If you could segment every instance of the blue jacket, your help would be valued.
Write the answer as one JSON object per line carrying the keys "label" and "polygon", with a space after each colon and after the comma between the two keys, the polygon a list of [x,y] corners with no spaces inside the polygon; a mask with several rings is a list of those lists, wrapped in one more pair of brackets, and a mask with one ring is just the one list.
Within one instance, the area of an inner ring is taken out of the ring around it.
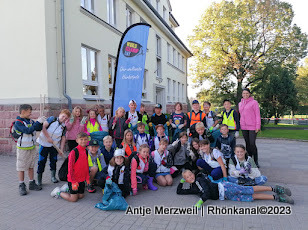
{"label": "blue jacket", "polygon": [[109,153],[104,146],[100,149],[101,151],[101,152],[104,156],[106,164],[107,166],[109,163],[109,162],[114,155],[114,152],[115,150],[112,146]]}
{"label": "blue jacket", "polygon": [[26,124],[30,124],[33,123],[31,127],[28,127],[24,125],[24,123],[19,122],[15,122],[14,128],[18,131],[22,133],[29,134],[31,134],[35,131],[40,131],[42,128],[42,124],[37,121],[35,123],[34,121],[30,119],[22,118],[19,116],[17,116],[16,120],[20,120],[26,123]]}

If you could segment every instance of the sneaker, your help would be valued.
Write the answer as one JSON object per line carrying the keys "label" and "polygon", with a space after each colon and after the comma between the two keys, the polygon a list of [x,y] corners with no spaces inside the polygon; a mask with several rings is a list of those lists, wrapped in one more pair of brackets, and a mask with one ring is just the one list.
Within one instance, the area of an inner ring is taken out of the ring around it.
{"label": "sneaker", "polygon": [[274,187],[274,192],[277,194],[285,194],[289,196],[291,196],[291,192],[289,188],[277,185]]}
{"label": "sneaker", "polygon": [[50,195],[55,198],[59,198],[60,196],[60,194],[61,192],[59,187],[56,187],[51,193]]}
{"label": "sneaker", "polygon": [[96,191],[96,189],[95,189],[93,184],[92,183],[88,185],[87,190],[89,193],[95,193]]}
{"label": "sneaker", "polygon": [[144,190],[148,190],[148,185],[146,184],[144,184],[143,187]]}
{"label": "sneaker", "polygon": [[275,199],[276,201],[285,203],[294,204],[294,200],[290,197],[284,194],[277,194],[275,197]]}
{"label": "sneaker", "polygon": [[27,194],[27,192],[25,183],[20,183],[19,186],[19,194],[22,196]]}
{"label": "sneaker", "polygon": [[65,183],[60,189],[61,192],[67,192],[65,193],[69,192],[69,187],[67,183]]}
{"label": "sneaker", "polygon": [[35,181],[35,180],[31,181],[29,183],[29,190],[33,190],[37,191],[42,190],[42,187],[36,184]]}

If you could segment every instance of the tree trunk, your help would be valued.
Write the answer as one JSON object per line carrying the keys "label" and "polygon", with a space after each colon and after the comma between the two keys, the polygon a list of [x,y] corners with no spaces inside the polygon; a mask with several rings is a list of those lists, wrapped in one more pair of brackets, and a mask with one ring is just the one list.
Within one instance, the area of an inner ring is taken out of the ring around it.
{"label": "tree trunk", "polygon": [[237,90],[235,102],[237,111],[238,111],[238,105],[241,100],[242,96],[242,80],[238,79]]}

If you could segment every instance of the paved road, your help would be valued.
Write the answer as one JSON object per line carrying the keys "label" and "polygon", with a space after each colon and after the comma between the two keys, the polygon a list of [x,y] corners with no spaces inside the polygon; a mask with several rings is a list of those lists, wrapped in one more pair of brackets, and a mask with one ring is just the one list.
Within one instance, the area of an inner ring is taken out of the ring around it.
{"label": "paved road", "polygon": [[[283,215],[273,215],[269,216],[261,215],[232,216],[228,215],[207,215],[203,217],[199,215],[151,215],[143,217],[139,215],[127,215],[122,211],[113,211],[107,212],[96,209],[94,205],[101,200],[102,196],[100,192],[93,194],[86,193],[86,197],[76,203],[70,203],[61,199],[52,199],[49,194],[55,185],[50,182],[50,173],[48,169],[44,176],[44,187],[42,191],[32,191],[26,196],[22,197],[18,196],[18,182],[15,167],[15,157],[5,156],[0,156],[0,229],[88,229],[178,229],[237,229],[294,229],[299,230],[308,228],[308,156],[308,142],[303,142],[276,140],[267,140],[261,139],[257,141],[259,147],[261,172],[269,178],[268,186],[277,183],[291,187],[295,204],[291,206],[292,214],[287,216]],[[163,205],[167,207],[191,207],[199,198],[193,195],[184,196],[176,195],[176,186],[180,178],[178,178],[173,186],[168,188],[161,188],[157,191],[141,191],[139,196],[127,197],[127,201],[132,207],[143,206],[152,208],[156,205]],[[262,205],[284,205],[273,201],[255,201],[250,203],[227,201],[207,201],[205,205],[212,205],[232,207],[254,207]],[[244,142],[240,139],[239,144]]]}

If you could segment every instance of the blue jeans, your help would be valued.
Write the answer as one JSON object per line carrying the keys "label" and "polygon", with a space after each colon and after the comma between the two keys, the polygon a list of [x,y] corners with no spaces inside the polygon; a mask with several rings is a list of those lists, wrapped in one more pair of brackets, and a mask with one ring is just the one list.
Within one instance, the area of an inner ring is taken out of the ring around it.
{"label": "blue jeans", "polygon": [[213,168],[204,160],[202,159],[198,159],[196,163],[197,166],[203,169],[210,175],[211,175],[214,180],[217,180],[223,177],[223,173],[221,167]]}
{"label": "blue jeans", "polygon": [[37,173],[40,174],[44,172],[45,166],[47,161],[48,155],[49,153],[50,165],[50,170],[52,171],[56,171],[57,155],[58,154],[57,150],[53,147],[48,147],[40,146],[39,151],[39,157]]}
{"label": "blue jeans", "polygon": [[[261,177],[256,177],[255,180],[256,185],[262,185],[266,183],[267,181],[267,177],[263,175],[259,176]],[[238,178],[233,177],[229,176],[228,175],[228,180],[229,182],[238,184]]]}

